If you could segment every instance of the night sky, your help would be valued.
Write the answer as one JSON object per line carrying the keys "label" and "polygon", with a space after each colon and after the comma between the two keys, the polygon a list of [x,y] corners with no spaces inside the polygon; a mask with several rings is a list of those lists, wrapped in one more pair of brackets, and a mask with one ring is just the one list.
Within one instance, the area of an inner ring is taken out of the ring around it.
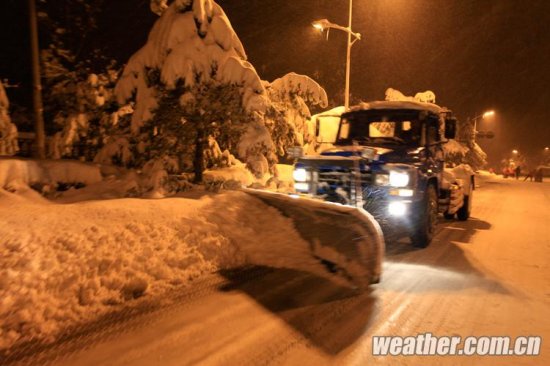
{"label": "night sky", "polygon": [[[364,37],[352,47],[351,101],[383,99],[386,88],[392,87],[410,95],[429,89],[436,93],[438,104],[450,107],[462,120],[493,108],[496,113],[494,118],[482,121],[478,128],[494,130],[496,139],[480,142],[494,163],[514,148],[531,155],[539,154],[550,142],[550,36],[546,30],[550,21],[550,0],[354,0],[353,29]],[[245,47],[251,62],[257,69],[263,79],[272,80],[291,71],[311,76],[327,89],[332,106],[343,104],[346,35],[332,29],[328,41],[311,26],[312,21],[323,18],[342,25],[347,25],[348,0],[219,0],[219,4],[223,7]],[[109,54],[123,64],[144,42],[155,16],[149,12],[147,0],[108,1],[108,10],[101,15],[94,43],[103,44]],[[20,89],[8,89],[9,96],[21,104],[28,102],[30,73],[28,64],[26,0],[2,0],[0,11],[0,78],[8,78],[13,83],[21,83]]]}

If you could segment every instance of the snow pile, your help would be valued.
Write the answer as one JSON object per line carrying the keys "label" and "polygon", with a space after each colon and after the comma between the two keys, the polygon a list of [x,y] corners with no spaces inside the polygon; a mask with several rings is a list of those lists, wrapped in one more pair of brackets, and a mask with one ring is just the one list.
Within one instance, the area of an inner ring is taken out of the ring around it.
{"label": "snow pile", "polygon": [[206,185],[215,186],[221,188],[232,189],[239,188],[242,186],[249,186],[256,182],[256,178],[252,174],[246,167],[246,165],[238,161],[236,161],[234,165],[224,168],[206,170],[204,173],[204,181]]}
{"label": "snow pile", "polygon": [[276,168],[277,174],[277,178],[282,182],[288,183],[289,185],[293,185],[294,181],[293,177],[294,165],[288,164],[277,164]]}
{"label": "snow pile", "polygon": [[472,177],[475,176],[475,173],[471,167],[467,164],[460,164],[452,168],[445,168],[443,173],[443,177],[442,188],[449,189],[452,184],[456,184],[463,188],[464,194],[469,194],[470,190],[474,188],[472,185]]}
{"label": "snow pile", "polygon": [[449,168],[445,168],[442,174],[442,177],[441,188],[446,190],[450,189],[451,185],[455,183],[456,182],[456,178],[452,171],[453,170]]}
{"label": "snow pile", "polygon": [[0,155],[14,155],[18,151],[17,134],[17,130],[16,125],[12,123],[8,112],[9,110],[9,102],[3,85],[0,81]]}
{"label": "snow pile", "polygon": [[385,101],[413,101],[425,103],[436,103],[436,98],[435,93],[429,90],[424,92],[417,93],[414,97],[406,96],[398,90],[392,88],[388,88],[385,93]]}
{"label": "snow pile", "polygon": [[48,186],[55,186],[60,183],[65,184],[77,184],[90,185],[100,182],[102,178],[99,166],[70,160],[31,160],[12,158],[0,158],[0,188],[6,188],[15,182],[18,184]]}
{"label": "snow pile", "polygon": [[321,264],[311,256],[309,244],[300,237],[290,219],[241,191],[195,199],[174,198],[158,200],[131,199],[83,202],[61,205],[0,190],[0,265],[0,349],[34,339],[49,341],[66,329],[96,319],[107,312],[131,305],[140,297],[157,297],[173,287],[183,285],[204,274],[249,263],[298,269],[328,276]]}
{"label": "snow pile", "polygon": [[476,173],[476,175],[490,177],[495,177],[497,176],[496,173],[486,170],[478,170]]}

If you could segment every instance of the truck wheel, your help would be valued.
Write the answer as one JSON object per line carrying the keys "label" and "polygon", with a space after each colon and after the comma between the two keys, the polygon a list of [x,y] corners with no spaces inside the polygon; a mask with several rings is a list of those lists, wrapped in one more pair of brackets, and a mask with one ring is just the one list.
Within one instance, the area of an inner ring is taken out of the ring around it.
{"label": "truck wheel", "polygon": [[457,212],[457,216],[458,220],[463,221],[467,221],[470,216],[472,200],[472,193],[470,190],[470,195],[468,195],[464,196],[464,201],[463,205]]}
{"label": "truck wheel", "polygon": [[436,190],[433,185],[429,185],[426,192],[425,198],[422,202],[419,208],[419,216],[413,228],[413,232],[411,236],[412,245],[419,248],[424,248],[428,246],[432,239],[437,225],[438,206],[438,202]]}

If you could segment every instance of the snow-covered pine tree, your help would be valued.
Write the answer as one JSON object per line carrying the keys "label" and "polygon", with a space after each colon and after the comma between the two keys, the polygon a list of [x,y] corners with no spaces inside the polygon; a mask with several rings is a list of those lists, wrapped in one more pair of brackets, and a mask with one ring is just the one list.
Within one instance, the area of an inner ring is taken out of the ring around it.
{"label": "snow-covered pine tree", "polygon": [[487,161],[487,155],[480,146],[476,143],[474,136],[475,132],[473,123],[469,120],[464,121],[459,121],[457,135],[457,139],[461,144],[467,148],[464,158],[464,162],[468,164],[475,170],[481,169],[486,165]]}
{"label": "snow-covered pine tree", "polygon": [[[208,147],[208,138],[215,138],[222,149],[228,149],[248,164],[249,168],[258,175],[266,173],[273,158],[273,144],[263,121],[263,116],[269,103],[262,83],[254,68],[246,60],[246,55],[242,45],[221,7],[212,0],[176,0],[169,5],[155,24],[144,47],[131,57],[115,90],[120,103],[135,102],[135,111],[132,117],[131,132],[139,141],[139,151],[145,158],[169,161],[172,168],[175,157],[180,171],[187,169],[186,162],[192,161],[196,180],[200,180],[204,165],[204,149]],[[159,9],[164,9],[162,0]]]}
{"label": "snow-covered pine tree", "polygon": [[91,159],[102,143],[104,126],[101,125],[111,112],[117,108],[112,95],[118,72],[111,61],[91,42],[93,33],[97,31],[97,18],[104,7],[104,0],[91,0],[86,2],[78,0],[45,0],[38,3],[41,44],[46,45],[41,51],[42,76],[44,88],[43,93],[48,132],[54,136],[48,147],[48,155],[53,158],[67,157]]}
{"label": "snow-covered pine tree", "polygon": [[464,163],[467,152],[468,153],[469,149],[461,143],[454,139],[450,139],[445,143],[443,145],[443,149],[445,156],[445,160],[449,167],[455,166]]}
{"label": "snow-covered pine tree", "polygon": [[290,73],[270,83],[266,83],[266,87],[271,103],[266,114],[266,124],[270,131],[271,135],[279,156],[284,156],[288,147],[295,146],[302,146],[315,143],[315,135],[307,121],[311,118],[311,113],[308,105],[317,105],[322,108],[326,108],[328,104],[326,92],[317,82],[307,76],[294,73]]}
{"label": "snow-covered pine tree", "polygon": [[49,155],[53,158],[70,157],[91,160],[104,144],[105,134],[108,128],[111,115],[118,108],[113,91],[118,73],[114,68],[100,74],[89,74],[86,80],[80,80],[76,78],[68,78],[54,85],[47,98],[60,107],[53,118],[58,131],[54,135],[48,149]]}
{"label": "snow-covered pine tree", "polygon": [[13,155],[18,152],[17,133],[17,127],[11,121],[9,114],[9,101],[2,82],[0,82],[0,156],[5,155]]}

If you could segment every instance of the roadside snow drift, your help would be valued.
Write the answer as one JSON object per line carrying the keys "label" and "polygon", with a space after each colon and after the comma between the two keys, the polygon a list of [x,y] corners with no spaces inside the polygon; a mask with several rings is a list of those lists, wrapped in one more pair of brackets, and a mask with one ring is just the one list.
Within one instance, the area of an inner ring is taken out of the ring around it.
{"label": "roadside snow drift", "polygon": [[21,185],[14,193],[0,189],[0,330],[0,350],[28,340],[51,341],[64,330],[87,321],[92,321],[101,315],[124,306],[130,306],[137,298],[158,296],[174,286],[181,286],[203,274],[250,263],[297,269],[331,277],[323,266],[311,254],[310,244],[302,239],[291,220],[281,215],[279,211],[242,192],[235,192],[203,197],[199,199],[172,198],[159,200],[123,199],[60,204],[47,201],[35,192]]}
{"label": "roadside snow drift", "polygon": [[21,184],[30,185],[39,183],[45,185],[55,185],[58,183],[81,183],[87,185],[98,183],[102,180],[100,169],[98,165],[71,160],[35,160],[15,158],[0,158],[0,188],[5,188],[13,184]]}

